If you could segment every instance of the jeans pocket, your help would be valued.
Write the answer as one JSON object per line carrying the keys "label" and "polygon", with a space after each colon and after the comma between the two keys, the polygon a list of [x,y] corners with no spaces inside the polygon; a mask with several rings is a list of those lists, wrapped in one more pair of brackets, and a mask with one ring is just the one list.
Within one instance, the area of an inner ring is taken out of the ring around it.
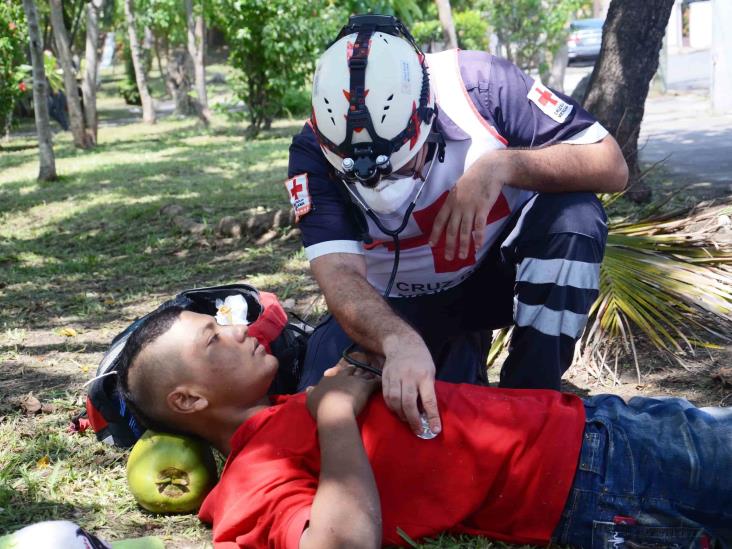
{"label": "jeans pocket", "polygon": [[578,468],[583,471],[591,472],[596,474],[603,475],[604,450],[604,446],[601,434],[589,426],[585,430]]}
{"label": "jeans pocket", "polygon": [[685,526],[681,527],[651,526],[636,524],[617,524],[613,522],[593,521],[592,549],[705,549],[711,547],[709,538],[703,529]]}

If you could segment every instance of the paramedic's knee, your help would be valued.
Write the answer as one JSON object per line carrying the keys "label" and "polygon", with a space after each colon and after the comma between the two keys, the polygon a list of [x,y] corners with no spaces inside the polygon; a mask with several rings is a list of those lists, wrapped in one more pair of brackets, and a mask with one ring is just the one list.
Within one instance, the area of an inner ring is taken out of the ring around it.
{"label": "paramedic's knee", "polygon": [[564,258],[592,263],[598,262],[602,260],[607,239],[607,218],[602,205],[594,193],[540,193],[527,203],[514,230],[503,243],[502,250],[504,254],[518,261],[525,257]]}

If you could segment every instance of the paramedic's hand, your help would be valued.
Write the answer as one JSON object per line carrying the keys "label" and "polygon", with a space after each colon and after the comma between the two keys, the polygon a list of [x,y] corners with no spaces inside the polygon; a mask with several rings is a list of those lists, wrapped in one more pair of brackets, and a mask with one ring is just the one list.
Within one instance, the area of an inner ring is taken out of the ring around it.
{"label": "paramedic's hand", "polygon": [[341,361],[337,366],[328,370],[317,385],[308,389],[307,400],[308,409],[312,417],[317,420],[320,415],[336,414],[341,413],[345,410],[353,412],[354,417],[358,416],[365,406],[370,396],[380,384],[380,379],[375,375],[345,363]]}
{"label": "paramedic's hand", "polygon": [[383,395],[388,407],[399,416],[402,421],[407,421],[415,434],[422,432],[419,405],[420,401],[432,432],[436,434],[441,431],[441,424],[435,392],[435,367],[430,352],[420,337],[411,343],[401,340],[395,350],[387,350],[382,376]]}
{"label": "paramedic's hand", "polygon": [[448,261],[452,261],[456,255],[462,260],[467,259],[472,240],[474,249],[477,250],[482,246],[487,218],[497,199],[508,176],[503,168],[504,162],[500,161],[500,151],[490,151],[476,160],[464,174],[459,178],[436,217],[429,240],[430,246],[434,247],[439,243],[444,232],[446,237],[444,257]]}

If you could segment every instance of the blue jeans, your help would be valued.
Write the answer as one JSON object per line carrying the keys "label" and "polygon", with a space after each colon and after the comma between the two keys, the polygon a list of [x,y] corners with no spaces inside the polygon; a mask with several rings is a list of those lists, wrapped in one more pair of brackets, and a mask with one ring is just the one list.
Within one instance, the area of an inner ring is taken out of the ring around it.
{"label": "blue jeans", "polygon": [[684,399],[635,397],[627,403],[614,395],[600,395],[584,401],[587,414],[583,444],[574,483],[560,521],[553,536],[556,542],[586,549],[625,548],[691,548],[732,547],[732,408],[695,408]]}

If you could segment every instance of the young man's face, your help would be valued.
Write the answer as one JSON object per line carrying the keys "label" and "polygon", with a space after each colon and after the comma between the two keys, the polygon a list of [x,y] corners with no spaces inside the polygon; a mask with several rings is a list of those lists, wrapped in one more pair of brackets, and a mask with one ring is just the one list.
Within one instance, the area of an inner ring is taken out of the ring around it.
{"label": "young man's face", "polygon": [[203,393],[212,405],[227,406],[249,406],[255,401],[264,397],[277,371],[278,363],[275,357],[267,353],[254,337],[247,337],[247,326],[219,326],[211,316],[183,310],[178,321],[164,334],[148,347],[147,352],[164,353],[178,364],[174,371],[175,383],[186,384]]}

